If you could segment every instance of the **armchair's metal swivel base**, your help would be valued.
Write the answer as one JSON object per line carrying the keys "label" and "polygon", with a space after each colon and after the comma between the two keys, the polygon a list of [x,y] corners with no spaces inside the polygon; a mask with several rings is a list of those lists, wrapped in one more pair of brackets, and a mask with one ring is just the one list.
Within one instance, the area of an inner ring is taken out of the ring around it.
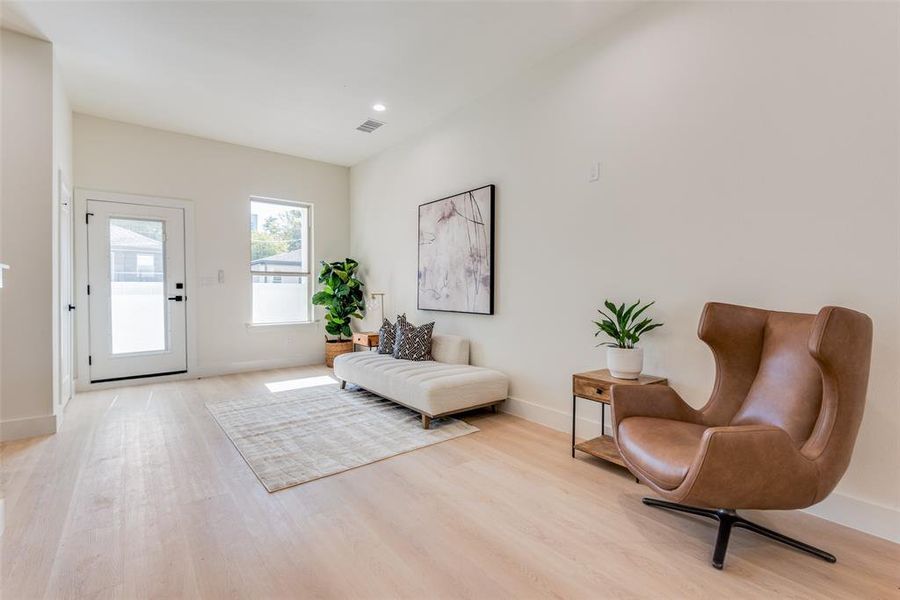
{"label": "armchair's metal swivel base", "polygon": [[719,526],[711,565],[717,569],[722,569],[732,528],[743,528],[797,549],[822,559],[830,563],[838,561],[834,555],[764,527],[745,519],[737,514],[735,510],[725,509],[715,509],[699,508],[645,497],[642,502],[647,505],[697,515],[718,520]]}

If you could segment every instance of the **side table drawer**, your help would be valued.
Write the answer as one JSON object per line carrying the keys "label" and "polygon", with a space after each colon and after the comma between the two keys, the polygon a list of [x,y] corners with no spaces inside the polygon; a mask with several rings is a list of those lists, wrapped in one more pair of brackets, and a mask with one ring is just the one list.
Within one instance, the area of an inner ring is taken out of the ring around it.
{"label": "side table drawer", "polygon": [[610,392],[611,384],[600,384],[577,378],[573,378],[573,394],[582,397],[604,402],[610,402],[611,398]]}
{"label": "side table drawer", "polygon": [[378,344],[379,336],[377,333],[359,332],[353,333],[353,343],[359,345],[369,347],[376,347]]}

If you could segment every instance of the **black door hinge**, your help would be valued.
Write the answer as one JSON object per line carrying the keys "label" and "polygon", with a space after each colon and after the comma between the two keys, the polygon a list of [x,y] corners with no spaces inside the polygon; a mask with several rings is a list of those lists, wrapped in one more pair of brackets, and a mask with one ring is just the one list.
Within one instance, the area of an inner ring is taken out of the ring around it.
{"label": "black door hinge", "polygon": [[89,218],[95,214],[87,211],[85,214],[85,223],[88,224],[89,224]]}
{"label": "black door hinge", "polygon": [[89,361],[89,367],[92,363],[92,356],[89,355],[88,359],[89,357],[88,363]]}
{"label": "black door hinge", "polygon": [[91,293],[91,288],[89,284],[87,286],[87,295],[90,295]]}

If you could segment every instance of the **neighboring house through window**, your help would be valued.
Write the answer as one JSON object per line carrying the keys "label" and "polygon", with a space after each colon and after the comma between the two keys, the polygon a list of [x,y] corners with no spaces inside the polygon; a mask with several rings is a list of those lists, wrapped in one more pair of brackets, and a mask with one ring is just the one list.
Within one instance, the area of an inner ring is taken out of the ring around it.
{"label": "neighboring house through window", "polygon": [[250,266],[252,286],[252,323],[257,324],[290,323],[307,322],[311,320],[310,286],[310,244],[311,234],[310,223],[311,205],[286,201],[253,197],[250,201],[251,259]]}
{"label": "neighboring house through window", "polygon": [[114,219],[110,225],[111,280],[115,282],[127,282],[148,281],[161,282],[163,278],[162,252],[163,248],[162,240],[163,232],[160,222],[134,220]]}

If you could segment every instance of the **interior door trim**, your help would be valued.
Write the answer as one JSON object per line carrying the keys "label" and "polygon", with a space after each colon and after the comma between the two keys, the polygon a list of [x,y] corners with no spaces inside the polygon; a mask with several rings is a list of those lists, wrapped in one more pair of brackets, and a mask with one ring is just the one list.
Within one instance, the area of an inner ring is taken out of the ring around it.
{"label": "interior door trim", "polygon": [[[54,414],[63,414],[68,403],[74,395],[77,376],[77,359],[76,340],[77,316],[74,312],[76,305],[69,303],[74,302],[76,295],[75,264],[75,228],[74,193],[61,168],[57,172],[57,204],[58,218],[56,267],[57,293],[55,298],[57,326],[55,334],[56,346],[55,351],[58,356],[56,379],[57,387],[54,391]],[[68,363],[68,382],[66,386],[63,376],[66,366],[64,362]],[[62,245],[64,222],[66,226],[66,245]],[[68,258],[68,273],[64,273],[64,257]],[[68,286],[63,285],[66,276]],[[63,332],[67,327],[69,332]]]}

